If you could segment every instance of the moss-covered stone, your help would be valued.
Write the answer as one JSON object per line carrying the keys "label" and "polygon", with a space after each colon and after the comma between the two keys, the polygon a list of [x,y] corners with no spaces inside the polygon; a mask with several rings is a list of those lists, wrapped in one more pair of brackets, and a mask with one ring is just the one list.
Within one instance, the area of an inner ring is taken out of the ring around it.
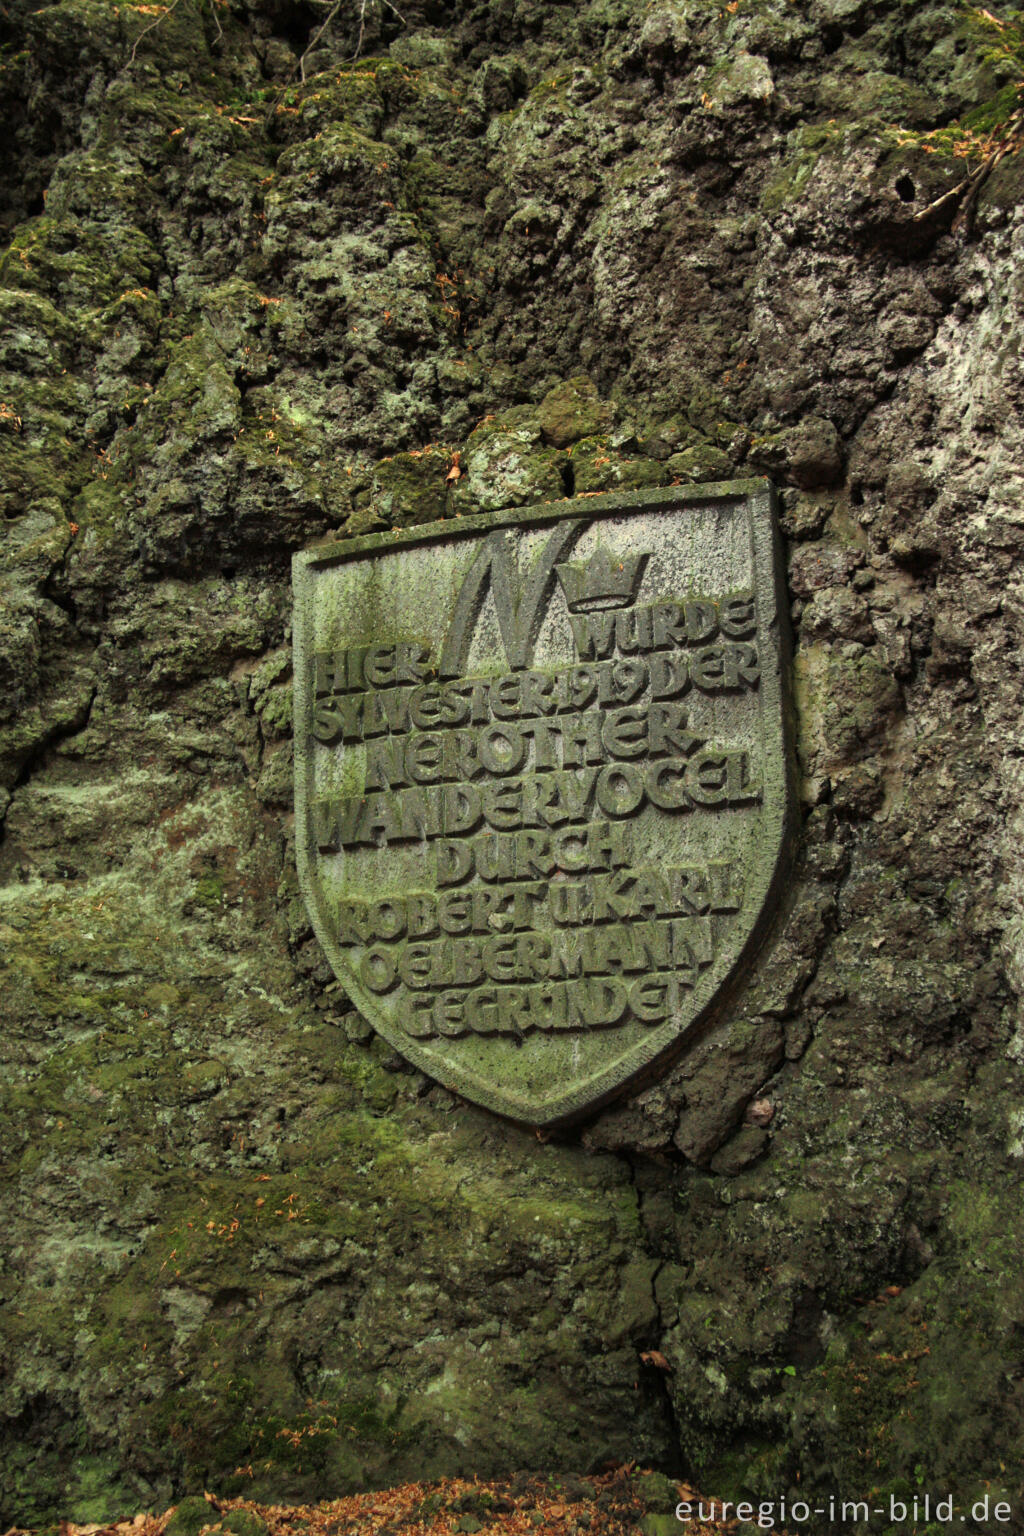
{"label": "moss-covered stone", "polygon": [[369,504],[382,526],[397,527],[438,520],[445,515],[449,497],[449,486],[460,478],[459,466],[453,454],[431,446],[424,450],[395,456],[374,466],[369,495]]}
{"label": "moss-covered stone", "polygon": [[591,494],[620,488],[624,490],[642,489],[668,483],[669,474],[666,466],[651,458],[622,451],[613,447],[607,435],[581,439],[570,449],[569,466],[574,494]]}
{"label": "moss-covered stone", "polygon": [[732,462],[726,453],[710,444],[701,444],[670,455],[665,462],[665,469],[672,478],[684,483],[699,483],[724,479],[732,473]]}
{"label": "moss-covered stone", "polygon": [[[0,70],[0,818],[0,985],[5,1015],[0,1505],[15,1524],[104,1523],[204,1492],[319,1497],[413,1477],[648,1459],[726,1496],[845,1488],[1002,1490],[1019,1457],[1019,1221],[1011,1194],[1021,1154],[1019,688],[1020,263],[1014,242],[1023,156],[1005,154],[965,208],[961,184],[1018,105],[1013,18],[966,23],[957,7],[670,3],[460,8],[438,24],[403,6],[341,7],[300,70],[310,17],[274,3],[178,5],[160,15],[95,0],[7,8]],[[311,540],[562,497],[769,472],[784,492],[803,848],[762,951],[693,1049],[630,1099],[545,1142],[467,1108],[370,1040],[314,945],[292,871],[288,557]]]}
{"label": "moss-covered stone", "polygon": [[265,1520],[251,1511],[245,1510],[234,1510],[225,1515],[220,1522],[221,1529],[233,1536],[268,1536],[269,1528]]}
{"label": "moss-covered stone", "polygon": [[528,407],[519,407],[496,416],[485,418],[468,438],[461,461],[464,474],[455,484],[452,506],[459,511],[494,511],[538,501],[558,499],[565,494],[569,484],[567,459],[559,451],[544,446],[541,428],[534,411]]}
{"label": "moss-covered stone", "polygon": [[[218,1524],[217,1512],[206,1499],[198,1495],[183,1498],[174,1509],[166,1528],[173,1536],[198,1536],[203,1529]],[[235,1536],[248,1536],[248,1533],[238,1532]]]}
{"label": "moss-covered stone", "polygon": [[679,1489],[668,1477],[656,1472],[644,1474],[635,1480],[637,1494],[644,1508],[650,1513],[656,1515],[674,1515],[676,1506],[679,1502]]}
{"label": "moss-covered stone", "polygon": [[595,383],[585,375],[579,375],[555,386],[545,395],[537,410],[537,421],[545,441],[556,448],[564,448],[577,441],[601,433],[611,425],[614,413],[611,406],[600,399]]}
{"label": "moss-covered stone", "polygon": [[679,1523],[674,1514],[663,1513],[648,1513],[643,1516],[640,1523],[640,1528],[644,1536],[674,1536],[678,1531]]}

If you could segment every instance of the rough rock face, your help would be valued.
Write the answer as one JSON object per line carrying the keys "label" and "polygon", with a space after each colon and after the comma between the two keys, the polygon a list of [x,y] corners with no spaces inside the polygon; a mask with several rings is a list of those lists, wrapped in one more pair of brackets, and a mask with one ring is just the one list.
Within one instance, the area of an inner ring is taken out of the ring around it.
{"label": "rough rock face", "polygon": [[[0,1497],[5,1520],[99,1519],[205,1487],[284,1500],[440,1473],[574,1467],[631,1455],[728,1492],[1015,1489],[1024,1424],[1021,1171],[1024,876],[1020,716],[1024,545],[1020,158],[1006,157],[956,229],[959,132],[925,135],[974,111],[985,129],[1014,78],[945,0],[906,9],[883,0],[614,0],[342,6],[295,0],[179,0],[169,8],[97,0],[13,1],[0,19],[5,253],[0,261],[0,964],[5,1042]],[[585,492],[761,473],[782,487],[793,613],[803,832],[798,866],[776,928],[736,1005],[660,1084],[547,1142],[454,1100],[376,1043],[332,980],[296,894],[291,817],[289,555],[308,541]]]}

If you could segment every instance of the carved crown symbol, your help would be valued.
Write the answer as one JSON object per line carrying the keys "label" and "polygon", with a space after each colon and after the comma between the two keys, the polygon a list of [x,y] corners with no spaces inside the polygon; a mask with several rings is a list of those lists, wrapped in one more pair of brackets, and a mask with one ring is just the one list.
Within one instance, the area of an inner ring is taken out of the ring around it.
{"label": "carved crown symbol", "polygon": [[625,606],[634,603],[649,553],[645,552],[632,556],[617,556],[601,546],[587,563],[565,563],[557,565],[555,569],[570,611],[588,611]]}

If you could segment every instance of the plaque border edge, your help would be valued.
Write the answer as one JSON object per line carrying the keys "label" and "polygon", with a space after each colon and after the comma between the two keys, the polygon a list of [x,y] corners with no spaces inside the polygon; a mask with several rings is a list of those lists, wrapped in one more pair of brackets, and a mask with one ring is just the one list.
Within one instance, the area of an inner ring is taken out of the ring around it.
{"label": "plaque border edge", "polygon": [[[759,478],[622,493],[601,493],[457,519],[453,518],[348,540],[330,540],[293,555],[293,732],[307,741],[310,702],[298,684],[307,669],[307,592],[315,569],[371,555],[386,554],[416,544],[480,535],[502,527],[535,527],[573,517],[583,519],[640,512],[673,511],[732,502],[747,504],[760,620],[773,634],[773,667],[761,677],[781,734],[779,764],[765,821],[776,828],[773,867],[756,895],[757,913],[742,945],[707,998],[686,1025],[665,1042],[638,1057],[635,1069],[594,1091],[592,1080],[584,1098],[580,1091],[563,1090],[543,1103],[526,1106],[512,1091],[474,1080],[471,1094],[447,1077],[413,1038],[398,1045],[373,1022],[372,997],[346,974],[337,976],[348,996],[379,1035],[432,1079],[466,1101],[521,1124],[547,1130],[569,1125],[596,1114],[614,1100],[638,1094],[677,1059],[696,1033],[723,1015],[747,983],[747,970],[778,920],[783,887],[793,862],[796,838],[796,770],[792,692],[789,675],[792,652],[776,491],[770,479]],[[316,887],[308,844],[308,806],[303,766],[295,754],[296,860],[300,889],[322,950],[337,975],[332,949],[320,936],[329,930]],[[613,1076],[608,1067],[595,1080]]]}

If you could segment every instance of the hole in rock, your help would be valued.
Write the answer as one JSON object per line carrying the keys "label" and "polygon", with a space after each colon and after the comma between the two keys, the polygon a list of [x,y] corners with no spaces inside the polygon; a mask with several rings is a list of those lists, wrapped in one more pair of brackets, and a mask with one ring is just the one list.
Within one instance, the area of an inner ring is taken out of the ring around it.
{"label": "hole in rock", "polygon": [[307,46],[320,17],[315,7],[299,0],[287,0],[272,9],[272,22],[274,33],[283,40],[297,53],[302,53]]}

